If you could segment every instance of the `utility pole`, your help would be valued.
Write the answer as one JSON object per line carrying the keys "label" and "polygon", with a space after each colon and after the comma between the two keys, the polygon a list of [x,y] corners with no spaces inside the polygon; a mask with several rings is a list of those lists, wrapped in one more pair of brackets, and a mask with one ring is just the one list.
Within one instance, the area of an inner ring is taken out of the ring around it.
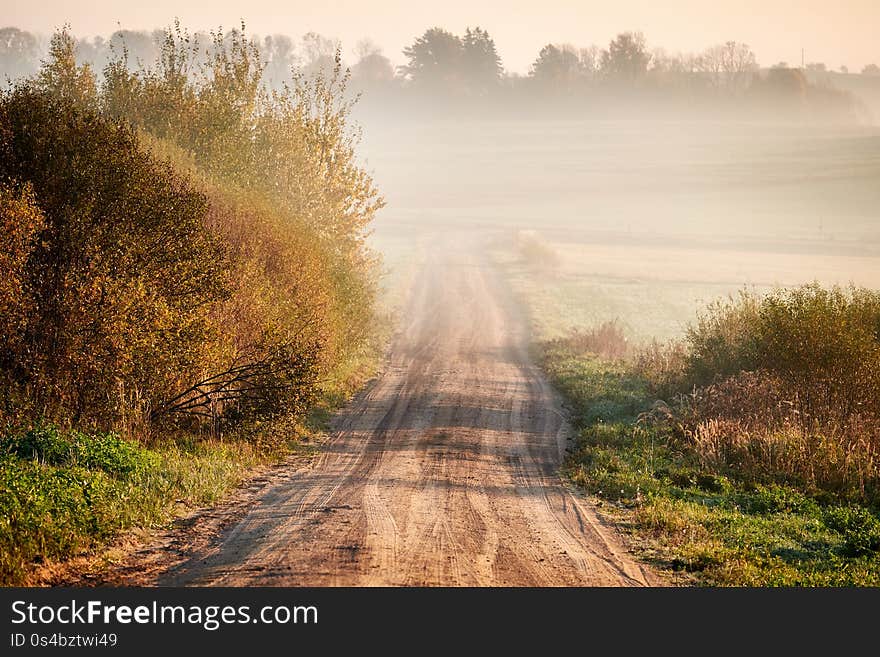
{"label": "utility pole", "polygon": [[804,70],[805,70],[805,53],[804,48],[802,48],[801,69]]}

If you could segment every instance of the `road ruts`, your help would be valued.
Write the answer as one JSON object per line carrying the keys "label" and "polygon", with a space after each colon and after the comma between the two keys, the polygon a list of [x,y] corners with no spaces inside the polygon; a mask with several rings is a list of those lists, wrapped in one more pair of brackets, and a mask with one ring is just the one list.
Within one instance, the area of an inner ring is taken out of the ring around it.
{"label": "road ruts", "polygon": [[213,546],[159,577],[158,585],[249,585],[558,586],[577,585],[625,586],[659,584],[653,573],[632,559],[586,501],[566,490],[557,473],[569,430],[549,385],[529,357],[525,324],[491,268],[477,252],[464,253],[436,248],[413,283],[402,325],[395,337],[385,372],[336,416],[333,435],[313,465],[268,488],[250,511],[220,536]]}

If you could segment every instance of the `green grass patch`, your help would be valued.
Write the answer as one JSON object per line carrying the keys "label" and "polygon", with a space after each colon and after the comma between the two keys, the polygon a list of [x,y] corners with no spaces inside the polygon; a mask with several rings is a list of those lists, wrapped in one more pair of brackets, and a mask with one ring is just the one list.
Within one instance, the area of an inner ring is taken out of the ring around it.
{"label": "green grass patch", "polygon": [[715,472],[702,465],[692,450],[665,425],[651,421],[652,400],[646,382],[622,364],[606,362],[590,354],[577,354],[558,343],[551,343],[538,354],[545,371],[567,400],[578,435],[565,466],[565,473],[578,486],[608,502],[622,516],[622,521],[644,553],[660,569],[680,573],[689,582],[708,585],[760,586],[880,586],[880,522],[876,510],[825,494],[812,496],[793,486],[776,483],[757,483],[740,479],[735,472]]}
{"label": "green grass patch", "polygon": [[63,560],[99,547],[122,530],[134,527],[155,527],[169,523],[180,504],[193,508],[213,504],[240,483],[252,467],[279,459],[286,451],[275,441],[271,451],[247,441],[221,442],[193,440],[168,441],[148,448],[112,433],[87,433],[74,430],[66,431],[49,424],[18,431],[8,430],[0,441],[0,585],[26,585],[30,573],[41,563]]}

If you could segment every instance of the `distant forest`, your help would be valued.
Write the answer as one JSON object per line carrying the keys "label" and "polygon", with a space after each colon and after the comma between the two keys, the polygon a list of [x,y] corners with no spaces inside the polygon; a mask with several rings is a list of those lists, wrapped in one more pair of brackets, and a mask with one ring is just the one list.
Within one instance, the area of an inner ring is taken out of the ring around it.
{"label": "distant forest", "polygon": [[[365,109],[444,110],[455,108],[552,112],[657,112],[667,108],[676,112],[710,110],[736,114],[744,112],[781,112],[785,117],[869,121],[880,106],[880,66],[871,63],[858,73],[816,62],[795,66],[783,61],[762,69],[749,45],[733,40],[707,47],[700,53],[672,53],[649,44],[640,32],[621,32],[604,47],[597,45],[581,47],[565,43],[549,43],[537,52],[527,74],[507,72],[491,34],[479,27],[468,27],[461,36],[438,27],[428,29],[401,52],[405,63],[396,67],[380,47],[367,38],[357,43],[350,58],[344,56],[341,43],[310,31],[298,40],[282,34],[246,37],[259,53],[265,84],[278,91],[295,78],[331,73],[338,60],[350,66],[350,89],[363,94]],[[161,51],[164,29],[149,31],[118,30],[108,37],[77,38],[77,62],[99,72],[121,57],[133,73],[153,63]],[[47,39],[14,27],[0,28],[0,78],[3,82],[35,74],[45,56]],[[207,61],[212,55],[213,33],[182,34]],[[230,40],[244,34],[244,25],[225,33]]]}

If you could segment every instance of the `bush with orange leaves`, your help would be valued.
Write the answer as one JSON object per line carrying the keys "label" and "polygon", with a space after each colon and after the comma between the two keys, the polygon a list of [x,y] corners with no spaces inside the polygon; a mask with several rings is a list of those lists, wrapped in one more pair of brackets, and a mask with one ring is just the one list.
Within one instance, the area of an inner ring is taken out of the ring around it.
{"label": "bush with orange leaves", "polygon": [[0,261],[4,310],[0,365],[0,412],[19,423],[42,417],[62,423],[147,437],[158,427],[248,435],[247,425],[301,417],[321,393],[339,391],[369,359],[373,349],[376,259],[365,244],[368,225],[383,202],[369,176],[356,162],[357,132],[350,127],[345,74],[338,65],[331,75],[302,79],[279,92],[264,87],[259,52],[241,31],[212,34],[206,51],[177,26],[166,31],[158,61],[131,69],[123,52],[105,68],[101,85],[90,68],[76,64],[75,39],[64,29],[53,37],[48,60],[35,78],[19,84],[0,98],[0,186],[4,255]]}

